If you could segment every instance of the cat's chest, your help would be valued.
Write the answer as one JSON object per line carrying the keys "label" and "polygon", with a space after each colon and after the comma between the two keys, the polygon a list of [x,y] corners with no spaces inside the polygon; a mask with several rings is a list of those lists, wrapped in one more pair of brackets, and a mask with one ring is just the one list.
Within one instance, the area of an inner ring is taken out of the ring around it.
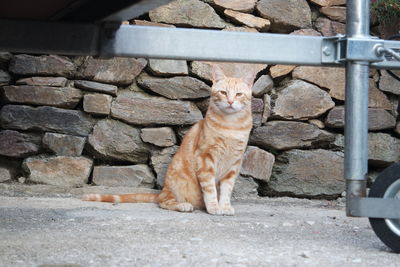
{"label": "cat's chest", "polygon": [[246,142],[240,140],[236,140],[233,142],[227,142],[230,140],[226,140],[225,144],[221,146],[216,145],[214,148],[215,163],[216,171],[216,176],[217,180],[221,179],[223,175],[227,173],[231,170],[238,167],[237,165],[240,164],[246,146]]}

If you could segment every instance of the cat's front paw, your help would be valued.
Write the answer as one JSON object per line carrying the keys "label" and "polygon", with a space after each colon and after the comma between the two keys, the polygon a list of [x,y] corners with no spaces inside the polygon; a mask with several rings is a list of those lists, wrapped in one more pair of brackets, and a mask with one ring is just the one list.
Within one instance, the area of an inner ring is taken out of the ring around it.
{"label": "cat's front paw", "polygon": [[231,216],[235,214],[235,212],[234,208],[230,205],[227,205],[220,207],[221,214],[223,215],[227,215]]}
{"label": "cat's front paw", "polygon": [[213,206],[211,207],[207,207],[207,212],[212,215],[222,215],[222,210],[217,206]]}

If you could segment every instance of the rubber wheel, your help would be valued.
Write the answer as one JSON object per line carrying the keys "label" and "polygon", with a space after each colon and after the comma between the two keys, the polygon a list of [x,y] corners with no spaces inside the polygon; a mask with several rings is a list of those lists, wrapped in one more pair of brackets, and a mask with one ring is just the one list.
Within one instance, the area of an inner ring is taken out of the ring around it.
{"label": "rubber wheel", "polygon": [[[368,196],[376,198],[400,198],[400,163],[395,163],[390,166],[383,171],[376,179],[372,186]],[[395,252],[400,254],[400,219],[391,219],[373,218],[369,218],[369,220],[373,230],[382,242]]]}

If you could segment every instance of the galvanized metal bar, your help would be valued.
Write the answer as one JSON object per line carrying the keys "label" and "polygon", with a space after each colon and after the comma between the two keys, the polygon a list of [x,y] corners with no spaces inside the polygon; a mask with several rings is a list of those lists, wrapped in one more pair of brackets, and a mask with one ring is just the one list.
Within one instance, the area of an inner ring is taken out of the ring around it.
{"label": "galvanized metal bar", "polygon": [[81,24],[55,23],[35,21],[0,20],[0,51],[22,53],[52,54],[75,55],[98,55],[99,26],[91,24]]}
{"label": "galvanized metal bar", "polygon": [[[347,198],[347,215],[351,216],[351,212],[350,208],[355,198],[366,196],[366,181],[368,169],[368,82],[369,61],[347,61],[346,66],[345,121],[345,158],[344,175],[346,180]],[[353,38],[366,39],[370,38],[369,33],[369,1],[363,0],[349,0],[347,3],[347,17],[346,30],[348,38]]]}
{"label": "galvanized metal bar", "polygon": [[[109,22],[101,25],[29,21],[0,20],[0,51],[7,51],[21,53],[76,55],[88,55],[99,56],[99,49],[102,45],[102,55],[107,57],[116,56],[137,56],[157,58],[174,58],[194,60],[232,61],[241,62],[252,62],[272,64],[318,65],[329,66],[343,66],[347,55],[353,58],[364,58],[373,61],[381,59],[381,62],[373,62],[372,67],[383,68],[400,69],[400,63],[392,57],[384,56],[379,57],[373,52],[374,44],[399,51],[400,47],[400,41],[385,41],[373,39],[360,40],[356,37],[349,40],[351,51],[346,51],[344,43],[347,39],[343,37],[336,37],[332,38],[253,33],[224,32],[208,30],[188,29],[172,29],[138,26],[122,25],[118,22],[113,23]],[[100,42],[100,32],[102,32],[102,42]],[[358,44],[363,48],[357,50]]]}
{"label": "galvanized metal bar", "polygon": [[118,56],[175,59],[198,60],[223,61],[257,63],[282,64],[321,65],[321,45],[323,38],[319,37],[303,36],[297,36],[277,34],[254,33],[240,32],[228,32],[212,30],[179,29],[154,27],[121,25],[112,36],[105,34],[102,41],[101,56]]}
{"label": "galvanized metal bar", "polygon": [[110,15],[109,15],[101,20],[103,22],[120,22],[134,18],[135,18],[144,14],[151,10],[163,5],[167,4],[173,0],[140,0],[142,1],[138,1],[131,5],[117,12]]}
{"label": "galvanized metal bar", "polygon": [[351,204],[349,207],[349,216],[360,217],[379,218],[396,219],[400,219],[400,199],[384,198],[353,198]]}

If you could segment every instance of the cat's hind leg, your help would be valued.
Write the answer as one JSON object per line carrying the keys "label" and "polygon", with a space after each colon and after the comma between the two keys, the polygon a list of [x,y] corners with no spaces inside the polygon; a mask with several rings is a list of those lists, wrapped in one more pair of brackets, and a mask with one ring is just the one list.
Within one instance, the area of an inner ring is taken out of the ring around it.
{"label": "cat's hind leg", "polygon": [[171,210],[183,212],[191,212],[195,209],[194,208],[192,204],[188,202],[178,202],[173,194],[173,193],[168,190],[163,190],[159,197],[159,205],[161,208]]}

